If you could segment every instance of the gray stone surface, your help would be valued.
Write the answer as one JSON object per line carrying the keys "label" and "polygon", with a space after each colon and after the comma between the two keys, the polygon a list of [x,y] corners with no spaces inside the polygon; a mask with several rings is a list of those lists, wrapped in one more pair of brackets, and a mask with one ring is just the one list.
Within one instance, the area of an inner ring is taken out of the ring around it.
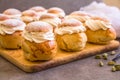
{"label": "gray stone surface", "polygon": [[[47,9],[51,7],[59,7],[65,10],[66,13],[69,13],[76,10],[80,10],[78,9],[82,6],[85,6],[89,4],[91,4],[89,3],[95,0],[1,0],[0,1],[0,12],[3,12],[5,9],[10,8],[16,8],[22,10],[29,9],[30,7],[39,5],[45,7]],[[96,1],[100,2],[102,0],[96,0]]]}
{"label": "gray stone surface", "polygon": [[[120,80],[120,71],[115,72],[111,72],[111,67],[106,65],[106,64],[102,67],[100,67],[99,68],[98,63],[100,60],[98,60],[94,59],[94,56],[93,56],[79,60],[66,64],[55,67],[45,70],[44,70],[40,72],[32,73],[28,73],[24,72],[12,64],[8,62],[8,61],[1,57],[0,58],[0,80]],[[104,60],[102,61],[105,63],[106,63],[108,62]],[[109,59],[110,59],[114,56],[110,56]],[[118,53],[120,50],[118,49],[117,50]],[[120,63],[120,59],[119,61],[116,63]]]}

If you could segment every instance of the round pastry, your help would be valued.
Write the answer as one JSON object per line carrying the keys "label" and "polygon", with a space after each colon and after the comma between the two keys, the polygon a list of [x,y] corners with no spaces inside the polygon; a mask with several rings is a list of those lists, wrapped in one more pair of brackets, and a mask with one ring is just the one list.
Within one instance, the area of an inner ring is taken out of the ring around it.
{"label": "round pastry", "polygon": [[81,11],[75,11],[73,12],[69,15],[65,17],[69,19],[72,18],[76,19],[83,23],[85,23],[86,20],[90,19],[91,15],[85,12]]}
{"label": "round pastry", "polygon": [[97,44],[106,44],[110,42],[110,41],[115,39],[116,37],[116,33],[114,29],[111,25],[111,24],[107,19],[98,17],[94,17],[90,19],[85,22],[86,28],[87,28],[86,33],[88,39],[88,43],[89,42]]}
{"label": "round pastry", "polygon": [[54,14],[60,18],[61,19],[63,19],[65,17],[65,13],[63,9],[56,7],[51,7],[53,8],[49,8],[47,12],[53,14]]}
{"label": "round pastry", "polygon": [[21,34],[25,27],[25,23],[19,20],[15,19],[8,19],[6,20],[5,20],[0,23],[0,28],[1,26],[0,31],[0,43],[1,47],[8,49],[17,49],[21,48],[22,41],[23,39],[21,35]]}
{"label": "round pastry", "polygon": [[78,51],[84,49],[84,48],[86,44],[87,38],[85,33],[83,32],[86,30],[84,26],[83,26],[81,22],[75,19],[68,19],[64,20],[61,24],[58,29],[55,30],[56,36],[56,41],[58,45],[59,48],[66,51]]}
{"label": "round pastry", "polygon": [[53,58],[55,56],[57,47],[56,43],[54,39],[54,35],[52,26],[49,24],[45,22],[39,21],[34,21],[36,22],[32,22],[27,25],[24,32],[23,33],[24,41],[22,47],[24,54],[25,58],[31,61],[44,60],[49,60]]}
{"label": "round pastry", "polygon": [[8,17],[15,19],[13,18],[17,19],[20,19],[21,13],[21,11],[17,9],[13,8],[8,8],[10,9],[6,9],[3,13],[4,14],[8,16],[10,16]]}
{"label": "round pastry", "polygon": [[22,14],[21,19],[27,24],[34,21],[38,21],[39,19],[39,15],[33,10],[26,10],[22,12]]}
{"label": "round pastry", "polygon": [[58,26],[59,25],[61,24],[61,19],[59,19],[56,15],[48,13],[41,15],[40,19],[38,20],[46,22],[53,26],[53,30],[55,30]]}

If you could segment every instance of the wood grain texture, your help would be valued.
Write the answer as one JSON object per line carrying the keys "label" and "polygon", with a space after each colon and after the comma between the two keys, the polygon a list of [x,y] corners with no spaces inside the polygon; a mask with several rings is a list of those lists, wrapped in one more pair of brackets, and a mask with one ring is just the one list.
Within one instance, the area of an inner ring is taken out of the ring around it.
{"label": "wood grain texture", "polygon": [[21,69],[26,72],[35,72],[50,68],[56,66],[70,62],[76,60],[84,58],[90,56],[104,52],[113,50],[119,47],[119,42],[115,40],[111,41],[109,44],[105,45],[99,45],[91,44],[87,43],[86,47],[82,51],[76,52],[68,52],[62,51],[59,49],[58,48],[57,54],[52,60],[48,61],[40,62],[42,61],[32,62],[28,61],[24,58],[22,50],[6,50],[2,48],[0,48],[0,55],[2,56],[9,61]]}

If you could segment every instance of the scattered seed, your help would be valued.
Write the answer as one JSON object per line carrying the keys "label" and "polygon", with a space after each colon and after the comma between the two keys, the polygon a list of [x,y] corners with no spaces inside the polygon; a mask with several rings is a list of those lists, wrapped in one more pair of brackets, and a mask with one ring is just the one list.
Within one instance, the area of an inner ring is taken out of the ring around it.
{"label": "scattered seed", "polygon": [[101,55],[97,55],[96,54],[95,59],[101,59],[103,57]]}
{"label": "scattered seed", "polygon": [[110,61],[109,60],[108,65],[111,66],[115,65],[115,62],[114,61]]}
{"label": "scattered seed", "polygon": [[106,53],[105,52],[102,56],[104,60],[108,60],[108,54]]}
{"label": "scattered seed", "polygon": [[120,71],[120,65],[115,65],[116,71]]}
{"label": "scattered seed", "polygon": [[101,56],[106,57],[109,55],[106,53],[105,53]]}
{"label": "scattered seed", "polygon": [[116,53],[117,52],[113,51],[112,50],[111,55],[115,55]]}
{"label": "scattered seed", "polygon": [[104,65],[104,64],[101,60],[99,63],[100,68],[101,67],[105,66]]}
{"label": "scattered seed", "polygon": [[113,66],[111,71],[113,72],[117,71],[116,70],[115,66]]}

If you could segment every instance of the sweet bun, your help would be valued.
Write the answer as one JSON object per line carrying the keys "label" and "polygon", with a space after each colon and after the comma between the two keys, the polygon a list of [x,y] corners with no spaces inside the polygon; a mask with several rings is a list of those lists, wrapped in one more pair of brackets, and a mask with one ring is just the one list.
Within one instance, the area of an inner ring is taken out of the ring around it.
{"label": "sweet bun", "polygon": [[20,18],[22,12],[20,10],[13,8],[8,8],[10,9],[6,9],[3,13],[4,14],[8,16],[9,16],[9,18],[17,19],[21,19]]}
{"label": "sweet bun", "polygon": [[56,37],[56,41],[58,45],[59,48],[66,51],[79,51],[85,48],[86,43],[87,39],[86,34],[84,33],[86,29],[84,28],[86,27],[83,27],[82,23],[79,21],[75,19],[67,19],[65,20],[61,23],[61,24],[58,29],[55,30]]}
{"label": "sweet bun", "polygon": [[61,19],[59,19],[56,15],[48,13],[41,15],[40,19],[38,20],[46,22],[53,26],[54,31],[58,26],[59,25],[61,24]]}
{"label": "sweet bun", "polygon": [[16,19],[8,19],[6,20],[5,20],[0,23],[0,28],[1,26],[0,31],[0,46],[6,49],[17,49],[21,48],[22,41],[23,39],[21,35],[23,30],[24,30],[25,26],[24,22],[21,21]]}
{"label": "sweet bun", "polygon": [[22,21],[23,21],[27,24],[31,22],[36,21],[39,19],[39,15],[33,10],[25,10],[24,12],[23,10],[21,17]]}
{"label": "sweet bun", "polygon": [[114,29],[111,25],[109,21],[107,19],[98,17],[95,17],[91,18],[92,19],[86,21],[85,23],[87,30],[86,29],[86,34],[88,38],[88,42],[98,44],[106,44],[110,42],[112,40],[116,39],[116,33]]}
{"label": "sweet bun", "polygon": [[22,47],[24,54],[25,58],[28,60],[32,61],[45,60],[49,60],[53,58],[56,54],[56,51],[57,47],[56,43],[54,39],[53,29],[51,25],[45,22],[41,21],[34,21],[36,22],[32,22],[27,25],[24,32],[23,33],[24,43],[23,41]]}
{"label": "sweet bun", "polygon": [[60,18],[61,18],[61,19],[65,17],[65,13],[63,9],[56,7],[51,7],[53,8],[49,8],[47,12],[53,14],[54,14]]}

